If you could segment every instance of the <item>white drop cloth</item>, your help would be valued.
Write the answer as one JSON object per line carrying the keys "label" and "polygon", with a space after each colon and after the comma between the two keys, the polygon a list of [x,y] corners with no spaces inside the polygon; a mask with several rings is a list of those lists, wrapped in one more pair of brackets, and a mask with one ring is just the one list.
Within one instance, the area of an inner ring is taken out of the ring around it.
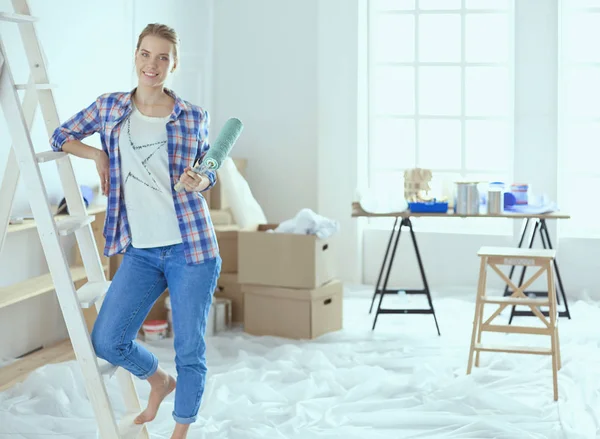
{"label": "white drop cloth", "polygon": [[218,179],[222,187],[223,194],[231,211],[236,224],[243,228],[267,223],[267,219],[261,207],[256,199],[255,199],[248,183],[238,170],[232,158],[228,157],[223,162],[217,173]]}
{"label": "white drop cloth", "polygon": [[[480,367],[469,376],[465,375],[474,303],[463,299],[433,296],[442,334],[438,337],[431,315],[381,315],[376,330],[371,332],[373,314],[368,314],[371,289],[346,295],[344,306],[344,330],[326,335],[314,341],[297,341],[267,337],[252,337],[237,330],[209,338],[207,350],[209,374],[199,422],[191,428],[189,438],[232,439],[322,439],[436,438],[561,439],[595,438],[600,414],[600,355],[597,323],[600,319],[600,308],[582,302],[570,303],[573,320],[561,319],[560,334],[563,367],[559,374],[559,402],[553,402],[550,358],[534,355],[482,354]],[[27,381],[0,394],[0,439],[95,439],[95,421],[75,362],[45,366],[32,374]],[[173,397],[169,396],[161,407],[157,419],[149,425],[152,439],[168,438],[172,428]],[[172,340],[164,340],[151,347],[167,370],[174,374]],[[425,306],[425,298],[385,296],[385,307]],[[485,333],[504,342],[518,343],[524,336]],[[108,385],[111,397],[119,403],[117,384],[113,378]],[[145,382],[135,381],[141,398],[148,398],[148,388]],[[516,318],[515,323],[534,322],[529,318]],[[530,336],[541,344],[546,337]]]}
{"label": "white drop cloth", "polygon": [[313,234],[322,239],[328,238],[339,231],[339,221],[328,219],[316,213],[310,209],[304,208],[299,211],[293,218],[281,222],[272,232],[279,233],[308,234]]}

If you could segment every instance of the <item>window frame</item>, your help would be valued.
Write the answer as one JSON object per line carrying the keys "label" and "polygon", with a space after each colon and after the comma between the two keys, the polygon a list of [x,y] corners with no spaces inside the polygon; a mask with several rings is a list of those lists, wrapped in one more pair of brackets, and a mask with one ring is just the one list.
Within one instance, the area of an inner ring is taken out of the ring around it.
{"label": "window frame", "polygon": [[[514,154],[515,110],[514,106],[515,80],[515,51],[514,47],[515,17],[515,9],[514,0],[507,0],[506,8],[496,8],[476,9],[466,7],[467,0],[461,0],[461,9],[420,9],[420,0],[415,0],[414,9],[392,10],[377,10],[376,2],[371,2],[367,8],[367,47],[368,129],[368,161],[366,173],[367,180],[371,185],[377,173],[392,172],[403,172],[406,168],[392,167],[386,168],[374,166],[372,145],[373,133],[372,128],[378,119],[390,118],[414,121],[414,144],[415,167],[421,166],[421,149],[419,125],[422,120],[451,120],[460,121],[461,134],[460,149],[461,153],[460,168],[428,168],[441,177],[458,174],[466,178],[473,175],[504,175],[508,186],[512,180],[514,173]],[[506,116],[486,116],[466,115],[467,92],[466,87],[468,67],[499,67],[506,68],[508,73],[508,105]],[[466,44],[467,16],[473,14],[502,14],[507,16],[509,37],[507,58],[506,62],[472,62],[466,60]],[[373,86],[371,81],[373,68],[381,66],[414,67],[414,92],[415,108],[413,114],[402,115],[374,112],[372,94]],[[501,153],[508,154],[507,160],[509,168],[504,170],[467,168],[467,149],[466,129],[468,122],[477,120],[492,121],[502,121],[506,126],[509,143],[507,150]],[[422,67],[458,67],[460,71],[460,115],[448,116],[420,113],[419,76]],[[373,40],[374,36],[373,26],[374,14],[389,15],[401,14],[414,16],[414,61],[390,62],[378,62],[374,60]],[[419,18],[424,15],[440,15],[450,14],[460,16],[460,44],[461,48],[460,61],[448,62],[433,62],[420,60]],[[508,236],[514,234],[513,226],[510,221],[485,218],[476,218],[448,220],[447,226],[440,224],[438,220],[418,217],[415,221],[415,230],[430,232],[479,234]],[[391,223],[388,218],[369,219],[368,227],[389,229]],[[485,185],[481,185],[481,191],[485,190]]]}

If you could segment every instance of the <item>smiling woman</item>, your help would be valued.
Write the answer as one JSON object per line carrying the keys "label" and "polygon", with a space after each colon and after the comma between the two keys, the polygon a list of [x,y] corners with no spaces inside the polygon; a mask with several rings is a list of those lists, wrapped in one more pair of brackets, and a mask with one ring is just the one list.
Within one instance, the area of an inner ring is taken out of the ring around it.
{"label": "smiling woman", "polygon": [[[175,101],[166,94],[162,93],[162,86],[168,78],[176,69],[178,62],[179,40],[173,30],[165,25],[157,24],[149,24],[139,36],[136,48],[135,61],[136,72],[138,77],[138,91],[147,87],[147,91],[134,94],[134,99],[138,105],[141,104],[147,106],[142,112],[150,116],[168,116],[171,112]],[[144,94],[149,94],[149,102],[141,103],[139,97]],[[157,108],[153,104],[158,104]]]}
{"label": "smiling woman", "polygon": [[[191,167],[209,151],[208,134],[209,116],[207,111],[182,99],[164,85],[178,65],[179,40],[175,31],[164,24],[148,24],[139,36],[135,52],[135,67],[139,85],[132,91],[104,94],[56,129],[51,139],[52,149],[95,160],[103,193],[108,196],[108,207],[104,230],[106,238],[105,256],[126,253],[107,293],[92,331],[92,342],[97,355],[111,363],[124,368],[139,378],[148,380],[151,386],[147,409],[136,418],[138,425],[153,420],[163,399],[176,388],[173,417],[177,424],[172,439],[185,438],[190,424],[196,421],[203,393],[207,370],[204,337],[208,313],[221,267],[221,259],[206,200],[197,194],[212,187],[217,180],[214,170],[202,175],[191,172]],[[169,291],[173,315],[174,342],[178,375],[176,380],[159,367],[157,357],[136,341],[136,336],[153,305],[167,287]],[[81,140],[97,132],[101,133],[102,150],[85,145]],[[179,181],[188,192],[177,193],[174,187]]]}

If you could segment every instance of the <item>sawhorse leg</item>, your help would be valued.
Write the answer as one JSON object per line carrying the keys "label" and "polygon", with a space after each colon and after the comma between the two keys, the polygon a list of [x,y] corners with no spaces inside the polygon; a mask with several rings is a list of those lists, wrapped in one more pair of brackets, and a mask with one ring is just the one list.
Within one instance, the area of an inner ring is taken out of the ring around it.
{"label": "sawhorse leg", "polygon": [[[378,287],[380,286],[385,269],[388,262],[388,256],[390,256],[390,249],[396,233],[396,229],[399,225],[398,222],[400,218],[396,217],[392,228],[384,257],[373,295],[371,304],[369,314],[371,313],[374,305],[377,294],[396,294],[398,291],[383,291]],[[397,231],[399,236],[401,230],[400,226]],[[394,254],[395,252],[395,247],[394,248]],[[391,263],[389,265],[391,268]]]}
{"label": "sawhorse leg", "polygon": [[[530,221],[534,221],[534,226],[529,238],[529,248],[532,248],[535,240],[536,233],[539,232],[543,248],[546,249],[553,249],[545,218],[528,218],[524,220],[518,247],[522,248]],[[559,294],[556,295],[557,302],[560,306],[560,301],[561,295],[565,307],[565,311],[559,311],[559,317],[566,317],[571,320],[571,317],[565,292],[556,257],[553,261],[553,265],[556,276],[556,280],[558,284],[558,290]],[[515,316],[534,316],[533,311],[516,311],[516,306],[512,306],[511,313],[509,320],[510,325]],[[528,296],[543,297],[547,297],[548,292],[544,291],[524,291]],[[518,285],[519,288],[523,283],[526,267],[523,267],[521,273]],[[504,293],[504,296],[510,296],[512,293],[506,285]],[[512,265],[508,278],[512,280],[515,267]],[[548,316],[548,311],[542,311],[543,315]]]}
{"label": "sawhorse leg", "polygon": [[[432,301],[430,292],[416,238],[411,224],[410,218],[396,218],[390,236],[376,285],[372,300],[370,314],[377,295],[380,295],[372,329],[374,330],[376,325],[379,314],[431,314],[433,315],[438,335],[441,335],[439,328]],[[402,227],[408,227],[410,232],[422,279],[424,288],[420,290],[405,290],[397,289],[391,290],[387,288],[388,282],[401,233]],[[381,307],[383,298],[387,294],[398,294],[401,290],[408,294],[426,294],[430,308],[424,309],[385,309]],[[390,248],[393,241],[394,243],[393,248],[390,255]],[[380,289],[381,281],[385,271],[385,276]],[[389,264],[387,262],[389,255]]]}

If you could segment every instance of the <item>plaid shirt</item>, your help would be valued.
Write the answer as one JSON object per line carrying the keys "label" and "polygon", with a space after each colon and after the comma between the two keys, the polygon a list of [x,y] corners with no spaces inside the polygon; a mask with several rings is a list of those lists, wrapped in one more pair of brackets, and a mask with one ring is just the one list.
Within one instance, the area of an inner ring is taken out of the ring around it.
{"label": "plaid shirt", "polygon": [[[53,150],[60,151],[65,143],[74,140],[80,140],[99,132],[103,150],[108,154],[110,165],[110,185],[108,199],[108,208],[104,228],[106,243],[104,254],[110,256],[123,252],[131,242],[131,237],[121,185],[119,150],[119,136],[122,124],[132,111],[131,92],[116,92],[99,96],[91,105],[74,115],[55,130],[50,141]],[[172,90],[165,90],[175,100],[174,109],[166,126],[168,140],[169,170],[173,186],[177,183],[185,168],[202,159],[209,149],[208,134],[209,116],[208,112],[179,98]],[[200,192],[177,192],[173,189],[172,194],[184,247],[187,263],[198,264],[219,254],[218,244],[206,200]],[[209,172],[210,188],[216,183],[216,176],[214,172]]]}

